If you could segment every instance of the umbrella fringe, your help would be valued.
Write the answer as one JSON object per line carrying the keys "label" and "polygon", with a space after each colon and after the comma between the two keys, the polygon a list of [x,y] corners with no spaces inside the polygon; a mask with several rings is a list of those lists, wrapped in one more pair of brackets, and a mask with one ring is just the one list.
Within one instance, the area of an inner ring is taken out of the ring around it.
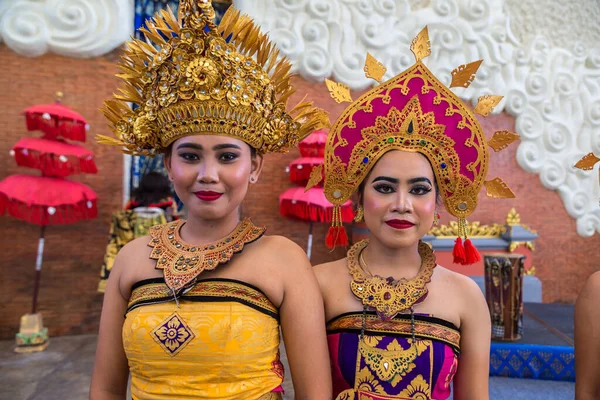
{"label": "umbrella fringe", "polygon": [[66,156],[67,160],[65,162],[61,161],[57,155],[50,153],[42,153],[29,149],[26,155],[18,149],[15,153],[15,162],[20,166],[32,168],[40,170],[46,176],[66,177],[67,176],[81,173],[94,174],[98,172],[97,167],[93,158],[86,157]]}
{"label": "umbrella fringe", "polygon": [[98,213],[97,210],[96,200],[89,200],[91,207],[88,207],[88,200],[84,200],[74,204],[67,205],[53,206],[55,212],[51,216],[48,211],[49,206],[39,205],[28,205],[16,200],[10,199],[4,195],[0,195],[0,215],[7,213],[15,218],[31,223],[39,225],[56,225],[69,224],[84,220],[95,219]]}
{"label": "umbrella fringe", "polygon": [[43,114],[35,113],[26,113],[26,125],[28,131],[34,131],[39,130],[46,134],[50,139],[54,139],[60,136],[67,139],[83,142],[86,142],[86,123],[82,121],[76,121],[69,119],[64,119],[50,114],[50,119],[44,119]]}
{"label": "umbrella fringe", "polygon": [[[286,217],[290,217],[308,221],[327,223],[331,223],[333,218],[333,204],[329,207],[324,208],[321,206],[307,203],[299,201],[293,202],[290,200],[285,199],[280,201],[280,215]],[[350,203],[341,207],[342,222],[349,223],[353,221],[354,213],[351,202]]]}

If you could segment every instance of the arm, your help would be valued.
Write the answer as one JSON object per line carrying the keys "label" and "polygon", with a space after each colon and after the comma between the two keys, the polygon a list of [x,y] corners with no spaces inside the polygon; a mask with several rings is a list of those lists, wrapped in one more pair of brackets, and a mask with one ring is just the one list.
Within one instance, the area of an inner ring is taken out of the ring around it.
{"label": "arm", "polygon": [[127,303],[120,290],[119,284],[121,279],[123,266],[126,266],[126,247],[117,256],[107,283],[100,323],[99,335],[90,392],[90,400],[124,400],[126,396],[129,371],[126,357],[123,347],[121,334]]}
{"label": "arm", "polygon": [[461,352],[456,375],[454,379],[454,400],[489,400],[489,365],[491,334],[491,319],[485,298],[476,283],[467,277],[460,276],[460,287],[456,293],[460,293],[461,299],[461,338],[460,342]]}
{"label": "arm", "polygon": [[285,250],[280,246],[287,267],[284,282],[284,296],[280,308],[280,316],[285,345],[293,381],[296,399],[325,400],[331,399],[332,391],[329,358],[326,336],[323,303],[318,283],[312,271],[312,267],[302,249],[286,239]]}
{"label": "arm", "polygon": [[575,390],[576,400],[591,400],[600,398],[600,280],[600,271],[590,277],[584,286],[577,300],[575,308],[575,352],[576,382]]}

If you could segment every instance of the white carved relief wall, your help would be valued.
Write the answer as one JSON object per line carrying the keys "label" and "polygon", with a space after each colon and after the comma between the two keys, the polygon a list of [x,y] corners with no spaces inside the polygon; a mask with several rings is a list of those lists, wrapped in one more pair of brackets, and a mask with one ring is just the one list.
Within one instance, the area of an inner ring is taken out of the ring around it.
{"label": "white carved relief wall", "polygon": [[[283,53],[292,58],[294,70],[308,80],[322,80],[328,76],[357,90],[371,85],[362,71],[366,51],[370,52],[388,67],[387,79],[412,65],[414,58],[409,49],[409,42],[424,25],[429,25],[433,53],[425,61],[435,74],[449,82],[451,69],[466,62],[484,58],[475,80],[468,89],[455,89],[458,96],[475,103],[480,95],[488,93],[503,94],[505,98],[496,109],[496,113],[503,110],[516,117],[516,130],[521,136],[516,159],[524,170],[537,174],[545,187],[558,192],[569,215],[576,219],[579,236],[590,236],[600,231],[600,190],[596,173],[573,169],[575,162],[591,151],[600,155],[600,2],[593,0],[570,2],[546,0],[234,0],[235,5],[255,18],[279,45]],[[95,57],[109,52],[124,42],[131,34],[133,23],[133,0],[0,0],[0,41],[19,54],[37,56],[50,52],[70,57]]]}
{"label": "white carved relief wall", "polygon": [[0,0],[0,41],[19,54],[34,57],[50,52],[69,57],[84,58],[99,56],[110,52],[128,39],[133,30],[133,0]]}
{"label": "white carved relief wall", "polygon": [[596,173],[577,170],[572,166],[584,155],[591,151],[600,155],[600,1],[586,0],[570,3],[549,0],[234,0],[236,7],[255,18],[278,44],[282,52],[293,60],[293,69],[306,79],[321,81],[329,76],[357,90],[372,85],[364,76],[363,67],[367,50],[388,68],[385,78],[390,78],[413,64],[414,58],[409,49],[410,41],[424,25],[428,24],[433,54],[424,61],[432,71],[446,83],[450,83],[451,69],[466,62],[485,59],[469,89],[455,89],[456,94],[475,104],[479,95],[492,93],[506,96],[494,112],[504,111],[516,117],[516,130],[521,136],[516,159],[524,170],[537,174],[545,187],[558,192],[569,215],[577,220],[577,231],[580,236],[590,236],[600,231],[600,190]]}

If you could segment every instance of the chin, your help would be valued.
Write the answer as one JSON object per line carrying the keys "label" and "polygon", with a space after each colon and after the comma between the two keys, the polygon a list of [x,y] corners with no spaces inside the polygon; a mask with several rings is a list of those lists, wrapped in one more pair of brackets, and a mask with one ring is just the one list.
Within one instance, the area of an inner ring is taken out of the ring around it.
{"label": "chin", "polygon": [[198,218],[210,220],[215,220],[223,218],[231,211],[217,204],[209,203],[207,204],[192,204],[188,205],[188,214]]}
{"label": "chin", "polygon": [[400,248],[404,248],[411,247],[417,245],[422,238],[417,232],[398,231],[391,234],[388,232],[380,232],[373,236],[384,245],[389,248],[395,249]]}

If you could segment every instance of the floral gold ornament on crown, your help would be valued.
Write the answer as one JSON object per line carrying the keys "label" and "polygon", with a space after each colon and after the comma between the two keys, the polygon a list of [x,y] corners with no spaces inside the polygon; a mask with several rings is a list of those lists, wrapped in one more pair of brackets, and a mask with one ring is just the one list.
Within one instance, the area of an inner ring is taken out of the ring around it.
{"label": "floral gold ornament on crown", "polygon": [[[210,0],[180,0],[178,19],[170,9],[160,11],[139,30],[146,36],[146,41],[134,39],[127,43],[126,51],[119,65],[121,73],[116,75],[124,81],[117,95],[104,103],[103,112],[111,123],[116,138],[98,135],[99,143],[122,146],[125,153],[137,155],[153,155],[164,150],[177,139],[188,135],[208,134],[234,137],[243,140],[262,154],[269,152],[283,152],[295,146],[312,131],[329,125],[328,114],[303,100],[288,112],[286,107],[287,100],[295,91],[290,82],[290,63],[259,29],[247,15],[242,15],[233,7],[229,8],[218,26],[213,22],[215,13]],[[132,110],[129,103],[135,103],[139,108]]]}
{"label": "floral gold ornament on crown", "polygon": [[[428,31],[426,26],[412,42],[411,48],[417,62],[405,71],[377,86],[353,102],[347,86],[327,80],[327,86],[334,100],[352,102],[337,120],[329,133],[325,152],[324,169],[325,182],[324,189],[326,197],[335,205],[334,216],[340,212],[339,206],[349,199],[380,157],[390,150],[398,150],[423,153],[432,164],[437,183],[447,211],[458,219],[458,237],[453,251],[455,263],[471,264],[480,260],[480,256],[468,237],[466,217],[475,210],[480,189],[484,184],[488,196],[495,198],[511,198],[515,196],[501,178],[486,179],[489,161],[488,145],[495,151],[500,151],[519,138],[517,134],[506,131],[495,132],[491,139],[487,140],[475,114],[487,116],[501,100],[502,96],[482,95],[476,107],[472,110],[434,76],[421,60],[431,54]],[[450,87],[468,88],[483,60],[479,60],[453,69]],[[386,71],[384,66],[369,54],[364,69],[367,76],[380,83]],[[343,244],[344,230],[340,218],[333,218],[334,222],[328,234],[327,244]],[[312,180],[309,185],[319,183]]]}

